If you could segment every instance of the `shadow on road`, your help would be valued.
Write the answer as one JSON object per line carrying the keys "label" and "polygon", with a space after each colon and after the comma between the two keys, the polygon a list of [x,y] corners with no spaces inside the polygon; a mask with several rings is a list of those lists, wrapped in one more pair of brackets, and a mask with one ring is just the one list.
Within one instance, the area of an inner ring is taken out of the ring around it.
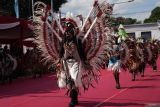
{"label": "shadow on road", "polygon": [[18,96],[28,94],[34,94],[49,93],[54,93],[54,91],[58,89],[56,81],[55,76],[44,76],[46,77],[35,79],[27,79],[20,81],[22,80],[13,83],[11,84],[4,85],[0,85],[0,98],[10,97],[14,96]]}

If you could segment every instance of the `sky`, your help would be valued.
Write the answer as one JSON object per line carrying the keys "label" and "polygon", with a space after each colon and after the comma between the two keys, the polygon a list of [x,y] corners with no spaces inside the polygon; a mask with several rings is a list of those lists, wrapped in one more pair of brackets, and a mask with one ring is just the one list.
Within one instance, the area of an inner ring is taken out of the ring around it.
{"label": "sky", "polygon": [[[142,21],[150,16],[151,12],[151,10],[153,10],[156,6],[160,6],[160,0],[135,0],[132,2],[130,2],[119,4],[114,5],[113,12],[113,13],[115,17],[119,16],[135,18],[140,21]],[[89,12],[89,9],[90,11],[92,5],[93,5],[94,0],[68,0],[68,2],[66,4],[62,5],[61,10],[62,13],[71,12],[75,15],[82,14],[85,18]],[[107,0],[108,2],[112,4],[113,3],[125,2],[129,0]],[[99,0],[102,1],[104,0]]]}

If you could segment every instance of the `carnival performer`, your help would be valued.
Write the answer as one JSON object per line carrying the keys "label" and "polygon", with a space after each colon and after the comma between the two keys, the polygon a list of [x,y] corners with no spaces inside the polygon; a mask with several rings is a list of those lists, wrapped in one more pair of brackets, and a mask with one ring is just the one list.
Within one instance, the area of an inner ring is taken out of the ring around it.
{"label": "carnival performer", "polygon": [[81,82],[82,75],[80,71],[80,70],[82,66],[89,70],[90,69],[92,69],[92,65],[91,67],[88,62],[84,53],[82,42],[80,38],[77,38],[75,34],[76,34],[74,26],[75,25],[71,24],[73,23],[66,20],[65,24],[66,24],[65,28],[65,32],[62,40],[60,44],[61,45],[59,57],[58,63],[57,63],[60,68],[57,75],[59,80],[58,79],[58,83],[59,87],[63,87],[67,86],[70,92],[71,102],[70,101],[70,106],[77,105],[78,103],[78,88],[81,87],[82,87],[82,80]]}
{"label": "carnival performer", "polygon": [[[111,26],[109,20],[112,13],[112,6],[105,1],[101,3],[95,0],[93,7],[88,15],[88,16],[84,22],[84,24],[80,27],[78,23],[78,19],[71,14],[65,17],[66,18],[57,19],[56,14],[54,14],[48,6],[41,2],[36,2],[34,6],[35,11],[34,12],[33,23],[34,27],[33,32],[34,30],[34,36],[36,37],[35,41],[38,47],[42,52],[42,57],[44,57],[43,61],[51,65],[56,65],[57,73],[57,81],[59,88],[67,88],[67,93],[69,93],[71,100],[68,107],[73,107],[78,104],[78,93],[81,87],[85,90],[89,89],[90,86],[94,87],[93,83],[98,82],[100,74],[101,66],[106,60],[106,56],[105,54],[107,51],[108,42],[106,42],[109,36],[111,36],[110,31]],[[51,13],[53,19],[48,22],[48,17]]]}
{"label": "carnival performer", "polygon": [[128,37],[128,36],[125,30],[123,25],[121,23],[118,29],[118,34],[119,38],[118,39],[118,43],[122,43],[121,42],[126,40]]}
{"label": "carnival performer", "polygon": [[108,70],[113,71],[113,73],[116,83],[116,88],[119,89],[120,89],[119,75],[120,71],[120,66],[121,68],[120,64],[120,60],[119,49],[118,45],[113,45],[113,48],[112,55],[109,60],[108,69]]}

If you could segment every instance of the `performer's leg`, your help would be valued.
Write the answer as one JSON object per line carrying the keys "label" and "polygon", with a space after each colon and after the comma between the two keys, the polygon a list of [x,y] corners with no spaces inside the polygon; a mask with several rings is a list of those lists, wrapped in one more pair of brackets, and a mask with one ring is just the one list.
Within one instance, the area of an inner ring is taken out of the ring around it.
{"label": "performer's leg", "polygon": [[78,102],[78,89],[75,85],[75,81],[74,83],[73,79],[69,78],[67,83],[67,87],[69,91],[67,92],[69,95],[71,99],[69,105],[69,107],[75,107],[76,104],[77,106]]}
{"label": "performer's leg", "polygon": [[119,74],[119,71],[117,70],[113,72],[116,83],[116,88],[119,89],[120,89]]}
{"label": "performer's leg", "polygon": [[70,91],[70,95],[71,101],[69,105],[69,107],[75,107],[73,106],[78,105],[78,90],[74,85],[73,87]]}
{"label": "performer's leg", "polygon": [[141,77],[144,77],[144,73],[146,64],[143,62],[140,66],[140,70],[139,68],[141,75]]}
{"label": "performer's leg", "polygon": [[134,70],[132,73],[132,81],[135,81],[136,74]]}
{"label": "performer's leg", "polygon": [[156,60],[155,62],[154,60],[152,67],[153,65],[153,71],[156,72],[157,70]]}

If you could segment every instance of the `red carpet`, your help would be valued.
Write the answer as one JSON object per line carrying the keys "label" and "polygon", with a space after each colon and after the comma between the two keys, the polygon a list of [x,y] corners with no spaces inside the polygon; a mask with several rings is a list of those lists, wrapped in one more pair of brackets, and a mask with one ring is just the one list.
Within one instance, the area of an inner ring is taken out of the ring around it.
{"label": "red carpet", "polygon": [[[145,77],[140,77],[140,75],[138,76],[136,81],[131,81],[131,77],[129,73],[127,72],[121,72],[120,77],[121,86],[122,88],[118,90],[115,87],[115,82],[112,73],[104,70],[102,70],[102,74],[101,79],[98,84],[95,85],[96,88],[90,88],[88,91],[84,92],[82,91],[80,96],[79,97],[79,105],[75,107],[160,107],[160,72],[153,72],[150,67],[147,67],[146,70]],[[43,78],[37,79],[25,79],[15,80],[12,84],[4,85],[0,85],[0,107],[68,107],[69,97],[65,96],[65,90],[59,90],[56,85],[56,78],[53,74],[49,76],[44,76]],[[160,59],[158,62],[159,62],[160,65]]]}

